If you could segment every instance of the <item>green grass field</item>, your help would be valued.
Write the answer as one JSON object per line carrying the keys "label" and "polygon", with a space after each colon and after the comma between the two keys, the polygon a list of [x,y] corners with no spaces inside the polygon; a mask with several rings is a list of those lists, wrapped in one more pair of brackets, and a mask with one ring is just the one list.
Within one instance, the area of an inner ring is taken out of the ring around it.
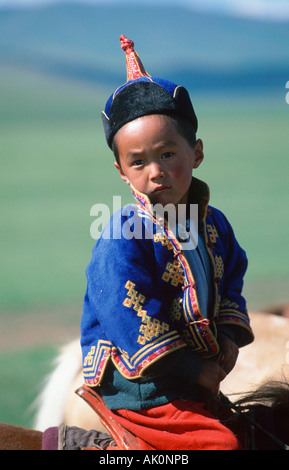
{"label": "green grass field", "polygon": [[[60,339],[35,348],[32,340],[30,346],[17,344],[17,319],[34,318],[31,327],[39,341],[39,324],[49,321],[49,311],[63,306],[63,319],[51,314],[51,325],[57,329],[59,321],[67,325],[67,329],[78,324],[81,312],[71,314],[67,305],[81,305],[85,290],[85,268],[89,261],[94,241],[90,235],[90,207],[96,203],[108,204],[112,209],[112,195],[120,195],[124,205],[131,200],[128,188],[120,179],[113,165],[113,158],[104,140],[100,115],[101,107],[109,92],[79,83],[33,74],[23,70],[9,67],[1,71],[0,86],[1,107],[0,112],[1,140],[0,156],[1,260],[0,286],[0,323],[9,316],[15,318],[15,337],[11,330],[10,349],[0,353],[1,388],[0,397],[0,421],[29,426],[31,419],[25,412],[50,365],[50,361],[55,353],[55,343],[60,344]],[[288,119],[289,107],[285,101],[285,84],[280,84],[280,93],[254,96],[250,94],[232,96],[192,95],[200,123],[199,137],[204,138],[205,160],[195,176],[207,181],[211,189],[211,203],[224,211],[234,227],[238,239],[249,255],[249,267],[245,290],[247,294],[249,308],[258,308],[276,303],[288,301],[289,274],[287,241],[289,236],[288,204]]]}
{"label": "green grass field", "polygon": [[33,406],[35,398],[41,389],[43,372],[48,373],[51,371],[51,361],[56,352],[55,348],[49,347],[42,347],[40,348],[29,348],[24,351],[22,349],[7,353],[1,353],[0,358],[1,382],[1,389],[0,412],[1,422],[28,427],[33,427],[33,419],[35,410]]}

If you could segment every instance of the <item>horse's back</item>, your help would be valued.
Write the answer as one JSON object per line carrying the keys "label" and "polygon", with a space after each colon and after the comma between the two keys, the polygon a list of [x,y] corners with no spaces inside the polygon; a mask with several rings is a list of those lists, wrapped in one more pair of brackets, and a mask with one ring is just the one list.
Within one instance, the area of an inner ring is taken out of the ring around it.
{"label": "horse's back", "polygon": [[233,393],[237,399],[239,395],[257,388],[262,383],[267,380],[276,380],[285,379],[289,380],[289,318],[284,317],[261,312],[255,312],[250,314],[251,324],[255,337],[254,342],[240,349],[237,362],[233,370],[224,380],[221,384],[221,389],[224,394],[228,395]]}

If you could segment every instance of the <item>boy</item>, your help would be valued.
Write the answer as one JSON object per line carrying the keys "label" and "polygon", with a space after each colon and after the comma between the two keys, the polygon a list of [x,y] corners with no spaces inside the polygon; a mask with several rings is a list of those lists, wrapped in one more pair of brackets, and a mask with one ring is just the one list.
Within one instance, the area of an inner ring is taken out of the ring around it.
{"label": "boy", "polygon": [[[209,206],[209,191],[206,184],[191,175],[204,159],[202,140],[196,139],[197,119],[186,89],[171,82],[149,76],[133,48],[133,43],[123,36],[119,39],[126,54],[128,80],[108,100],[102,116],[107,142],[115,155],[115,165],[122,179],[130,186],[138,205],[129,205],[113,216],[94,247],[91,261],[86,271],[87,283],[82,322],[83,371],[86,384],[95,387],[116,419],[137,436],[142,449],[239,449],[238,439],[203,407],[207,390],[217,396],[220,383],[235,365],[239,349],[253,340],[245,303],[241,293],[247,262],[245,254],[236,241],[232,228],[221,212]],[[198,228],[195,236],[195,222],[191,216],[192,203],[198,206]],[[175,209],[175,229],[168,215],[171,207]]]}

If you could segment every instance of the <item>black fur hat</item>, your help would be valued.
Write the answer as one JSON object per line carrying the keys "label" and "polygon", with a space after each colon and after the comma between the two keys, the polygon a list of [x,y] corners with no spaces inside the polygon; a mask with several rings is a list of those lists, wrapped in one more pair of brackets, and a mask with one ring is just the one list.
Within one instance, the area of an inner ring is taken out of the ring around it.
{"label": "black fur hat", "polygon": [[192,127],[195,133],[197,132],[198,124],[197,118],[188,93],[184,87],[177,85],[170,81],[150,76],[145,70],[138,55],[134,50],[134,43],[121,35],[120,40],[123,49],[126,53],[127,73],[127,82],[116,90],[108,99],[105,109],[102,113],[102,117],[105,134],[108,145],[111,149],[113,138],[118,130],[124,125],[133,120],[139,117],[151,114],[162,114],[181,117],[192,123]]}

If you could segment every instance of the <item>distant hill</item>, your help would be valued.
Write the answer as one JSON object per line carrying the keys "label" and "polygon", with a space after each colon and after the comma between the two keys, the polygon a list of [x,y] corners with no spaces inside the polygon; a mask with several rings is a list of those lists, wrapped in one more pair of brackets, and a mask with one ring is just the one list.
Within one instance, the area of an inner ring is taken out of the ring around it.
{"label": "distant hill", "polygon": [[50,74],[89,82],[96,85],[107,85],[113,88],[126,80],[124,57],[117,39],[122,33],[134,40],[136,49],[139,53],[148,72],[156,76],[162,76],[195,89],[224,89],[237,88],[253,90],[262,89],[283,89],[289,78],[288,55],[289,32],[288,23],[282,23],[233,18],[226,16],[201,13],[180,7],[151,7],[139,5],[115,6],[72,4],[68,3],[28,9],[0,9],[0,62],[24,67]]}

